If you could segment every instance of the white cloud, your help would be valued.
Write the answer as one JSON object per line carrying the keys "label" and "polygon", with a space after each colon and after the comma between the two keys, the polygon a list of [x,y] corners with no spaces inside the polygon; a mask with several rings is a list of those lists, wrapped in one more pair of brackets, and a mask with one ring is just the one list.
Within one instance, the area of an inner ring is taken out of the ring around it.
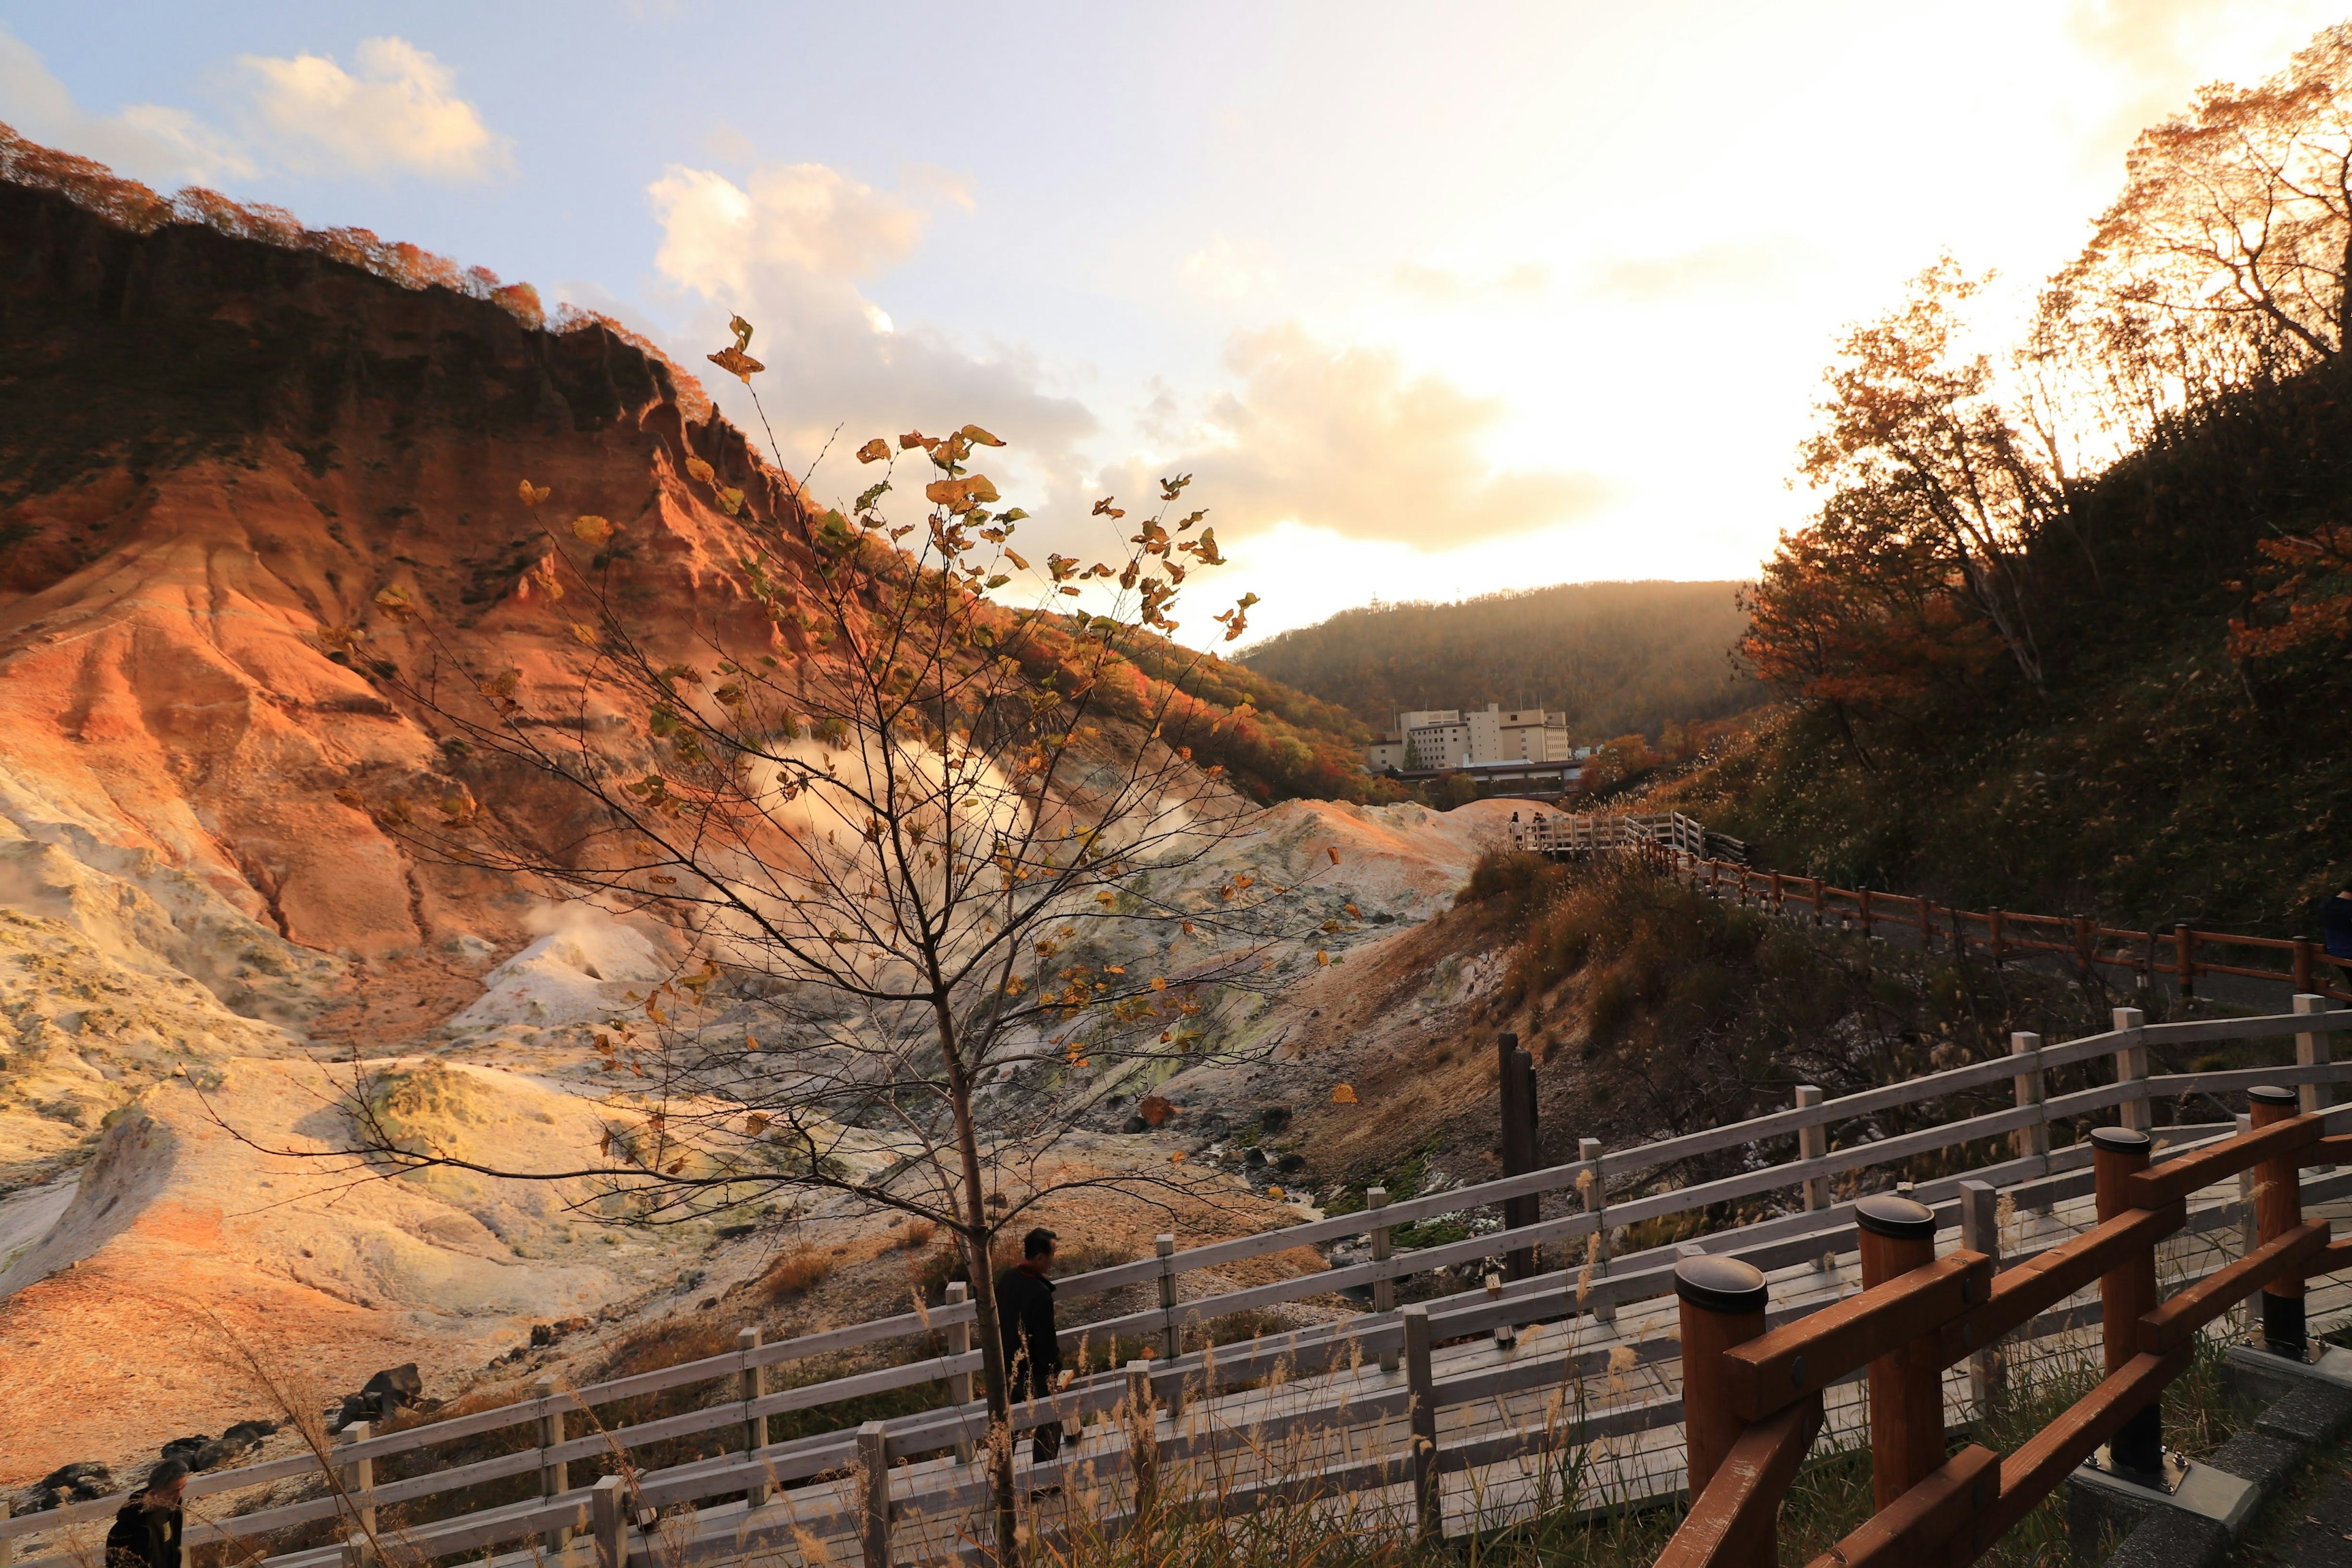
{"label": "white cloud", "polygon": [[242,56],[226,83],[239,132],[233,134],[185,109],[155,104],[131,104],[111,116],[86,112],[30,47],[0,26],[0,118],[34,141],[96,160],[121,174],[167,189],[187,184],[215,185],[277,169],[320,175],[400,173],[449,180],[476,180],[511,168],[508,140],[490,132],[473,105],[454,94],[455,73],[433,56],[397,37],[368,38],[358,47],[356,76],[326,57],[304,54],[288,59]]}
{"label": "white cloud", "polygon": [[1270,293],[1280,279],[1272,250],[1259,241],[1234,241],[1220,231],[1212,235],[1208,244],[1186,256],[1178,266],[1179,276],[1187,289],[1213,303],[1233,304]]}
{"label": "white cloud", "polygon": [[131,105],[111,117],[85,112],[33,49],[0,26],[0,118],[32,141],[92,158],[130,177],[168,187],[186,184],[211,184],[256,172],[250,159],[236,144],[184,110],[152,104]]}
{"label": "white cloud", "polygon": [[751,290],[754,274],[771,268],[842,279],[868,277],[907,258],[920,241],[925,216],[920,209],[818,164],[805,163],[756,171],[747,190],[714,172],[673,164],[647,189],[665,236],[655,264],[670,281],[712,298]]}
{"label": "white cloud", "polygon": [[1727,297],[1768,292],[1808,268],[1820,267],[1825,261],[1819,249],[1793,234],[1761,234],[1707,243],[1671,253],[1618,258],[1601,267],[1593,279],[1594,290],[1602,296],[1642,303],[1683,300],[1694,296]]}
{"label": "white cloud", "polygon": [[[870,436],[979,423],[1012,443],[1003,454],[992,454],[992,473],[1009,498],[1041,514],[1051,497],[1066,511],[1084,489],[1076,444],[1096,431],[1097,420],[1083,402],[1047,391],[1048,371],[1031,353],[1012,345],[972,346],[935,328],[897,321],[858,285],[909,258],[921,242],[929,214],[901,194],[877,190],[824,164],[761,167],[740,184],[715,171],[672,164],[646,191],[664,233],[653,261],[661,279],[690,304],[688,363],[726,342],[725,319],[738,312],[757,328],[751,352],[768,367],[756,384],[790,467],[802,469],[841,426],[841,440],[814,488],[826,497],[865,477],[842,455]],[[742,395],[732,379],[714,372],[704,379],[723,405]],[[957,199],[925,179],[918,186],[951,203]]]}
{"label": "white cloud", "polygon": [[[1190,499],[1209,506],[1230,532],[1262,530],[1287,521],[1362,539],[1444,548],[1592,517],[1610,500],[1610,486],[1591,473],[1500,467],[1486,448],[1504,414],[1502,399],[1475,396],[1436,374],[1412,374],[1392,349],[1328,344],[1296,321],[1234,335],[1224,360],[1241,385],[1211,400],[1185,452],[1151,470],[1196,474]],[[1118,479],[1133,494],[1149,476],[1137,464]]]}
{"label": "white cloud", "polygon": [[1548,268],[1529,261],[1498,270],[1467,273],[1448,268],[1407,261],[1397,266],[1390,279],[1391,287],[1398,293],[1419,303],[1440,307],[1487,304],[1522,307],[1543,295],[1550,280]]}
{"label": "white cloud", "polygon": [[455,72],[434,56],[396,37],[363,39],[356,51],[356,75],[330,58],[308,53],[287,58],[244,56],[236,62],[250,100],[247,113],[257,141],[267,143],[284,165],[301,172],[411,174],[447,180],[479,180],[512,168],[509,142],[489,131],[475,106],[455,93]]}

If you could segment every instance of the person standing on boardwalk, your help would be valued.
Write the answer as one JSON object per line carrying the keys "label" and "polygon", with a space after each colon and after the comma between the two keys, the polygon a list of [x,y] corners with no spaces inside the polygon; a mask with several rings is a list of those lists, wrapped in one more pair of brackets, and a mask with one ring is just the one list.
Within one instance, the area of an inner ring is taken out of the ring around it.
{"label": "person standing on boardwalk", "polygon": [[105,1540],[105,1568],[182,1568],[182,1497],[189,1471],[184,1462],[168,1458],[152,1468],[142,1489],[131,1494],[117,1516]]}
{"label": "person standing on boardwalk", "polygon": [[2331,976],[2338,984],[2352,984],[2352,879],[2347,879],[2337,892],[2321,900],[2318,915],[2326,955],[2336,963],[2329,967],[2340,970]]}
{"label": "person standing on boardwalk", "polygon": [[[1050,1397],[1063,1380],[1054,1308],[1055,1287],[1048,1276],[1055,1258],[1056,1237],[1040,1226],[1024,1236],[1023,1263],[1002,1273],[995,1282],[995,1298],[1010,1384],[1009,1394],[1015,1401]],[[1032,1430],[1032,1462],[1042,1465],[1058,1457],[1063,1424],[1051,1418]]]}

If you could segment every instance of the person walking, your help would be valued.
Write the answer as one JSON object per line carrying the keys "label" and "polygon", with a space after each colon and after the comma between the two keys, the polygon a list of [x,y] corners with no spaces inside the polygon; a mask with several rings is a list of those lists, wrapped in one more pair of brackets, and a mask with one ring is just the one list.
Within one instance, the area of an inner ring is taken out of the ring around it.
{"label": "person walking", "polygon": [[189,1469],[184,1461],[168,1458],[153,1468],[141,1489],[132,1493],[118,1514],[105,1539],[105,1568],[182,1568],[183,1516],[181,1503]]}
{"label": "person walking", "polygon": [[[1063,1377],[1055,1317],[1055,1286],[1049,1275],[1055,1258],[1056,1237],[1040,1226],[1024,1236],[1023,1262],[1001,1273],[995,1283],[995,1300],[1009,1380],[1008,1396],[1015,1402],[1048,1397],[1068,1379]],[[1033,1464],[1043,1465],[1057,1458],[1063,1433],[1061,1420],[1053,1418],[1031,1429]]]}
{"label": "person walking", "polygon": [[2352,878],[2347,878],[2336,892],[2322,900],[2317,912],[2326,955],[2335,963],[2329,967],[2339,971],[2329,977],[2340,984],[2352,984]]}

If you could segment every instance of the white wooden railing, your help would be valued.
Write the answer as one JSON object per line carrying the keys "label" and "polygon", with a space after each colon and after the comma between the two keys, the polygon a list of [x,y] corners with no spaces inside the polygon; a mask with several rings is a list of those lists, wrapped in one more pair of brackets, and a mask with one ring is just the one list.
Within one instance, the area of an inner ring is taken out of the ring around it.
{"label": "white wooden railing", "polygon": [[[2112,1110],[2176,1148],[2231,1132],[2229,1121],[2155,1126],[2157,1105],[2237,1096],[2258,1082],[2301,1086],[2307,1109],[2324,1109],[2352,1065],[2331,1063],[2328,1038],[2352,1020],[2317,997],[2297,997],[2295,1013],[2147,1026],[2135,1009],[2117,1009],[2113,1030],[2051,1046],[2017,1035],[2011,1054],[1830,1100],[1801,1086],[1791,1109],[1615,1152],[1586,1141],[1575,1163],[1187,1249],[1162,1236],[1155,1256],[1060,1280],[1063,1304],[1135,1286],[1153,1289],[1155,1304],[1064,1331],[1072,1352],[1120,1337],[1157,1342],[1157,1360],[1084,1378],[1056,1398],[1025,1406],[1020,1426],[1184,1398],[1208,1376],[1228,1384],[1285,1367],[1291,1377],[1413,1357],[1415,1316],[1439,1342],[1509,1326],[1597,1316],[1667,1293],[1677,1247],[1607,1258],[1588,1277],[1567,1269],[1405,1310],[1369,1312],[1276,1336],[1179,1355],[1182,1332],[1222,1317],[1483,1262],[1507,1248],[1496,1234],[1389,1254],[1392,1227],[1535,1194],[1572,1193],[1572,1210],[1509,1232],[1507,1247],[1559,1246],[1579,1259],[1623,1227],[1779,1194],[1791,1211],[1701,1242],[1769,1268],[1821,1257],[1824,1239],[1851,1229],[1850,1205],[1829,1202],[1829,1179],[1957,1150],[1972,1169],[1916,1186],[1920,1201],[1954,1210],[1964,1179],[2008,1189],[2017,1204],[2042,1206],[2088,1189],[2088,1146],[2053,1147],[2053,1126]],[[722,1428],[742,1433],[771,1416],[925,1384],[966,1391],[982,1360],[969,1346],[973,1308],[965,1300],[762,1345],[749,1332],[737,1351],[341,1444],[334,1456],[345,1476],[366,1476],[373,1462],[530,1425],[540,1440],[520,1451],[367,1488],[360,1500],[380,1510],[536,1471],[547,1496],[415,1526],[402,1536],[419,1557],[446,1557],[578,1529],[617,1541],[613,1482],[568,1487],[563,1467]],[[634,1475],[632,1508],[660,1508],[777,1487],[800,1500],[774,1538],[787,1546],[835,1512],[852,1527],[870,1505],[794,1486],[858,1467],[861,1458],[946,1452],[985,1440],[985,1405],[969,1401],[856,1429],[834,1431]],[[345,1512],[345,1500],[319,1495],[231,1517],[202,1503],[315,1471],[305,1454],[194,1476],[188,1545],[255,1539]],[[1323,1416],[1357,1422],[1419,1398],[1433,1410],[1584,1375],[1577,1358],[1492,1367],[1454,1381],[1428,1382],[1428,1335],[1422,1337],[1423,1385],[1336,1392]],[[1372,1237],[1371,1261],[1182,1300],[1184,1276],[1280,1251]],[[52,1551],[21,1568],[76,1568],[59,1531],[110,1517],[124,1499],[113,1497],[0,1521],[0,1568],[26,1537],[46,1537]],[[769,1394],[764,1370],[855,1348],[907,1342],[928,1353],[898,1365]],[[2289,1038],[2292,1063],[2150,1076],[2149,1049]],[[700,1384],[734,1396],[669,1417],[598,1431],[566,1423],[593,1406]],[[1611,1191],[1686,1161],[1735,1149],[1769,1162],[1724,1178],[1618,1200]],[[2013,1105],[1888,1135],[1885,1115],[2007,1085]],[[1674,1424],[1680,1406],[1670,1400],[1582,1426],[1580,1439]],[[1377,1489],[1396,1480],[1394,1456],[1331,1468],[1322,1483]],[[927,1494],[927,1507],[978,1499],[982,1473],[969,1468]],[[2050,1073],[2084,1068],[2109,1081],[2052,1097]],[[268,1557],[278,1568],[327,1568],[337,1548]],[[2349,1173],[2308,1184],[2310,1202],[2352,1191]],[[1172,1463],[1211,1438],[1170,1436],[1160,1457]],[[1271,1483],[1226,1492],[1228,1507],[1272,1493]],[[1483,1462],[1474,1447],[1444,1456],[1454,1468]],[[1312,1400],[1285,1421],[1311,1427],[1318,1414]],[[1645,1341],[1636,1355],[1672,1352]]]}

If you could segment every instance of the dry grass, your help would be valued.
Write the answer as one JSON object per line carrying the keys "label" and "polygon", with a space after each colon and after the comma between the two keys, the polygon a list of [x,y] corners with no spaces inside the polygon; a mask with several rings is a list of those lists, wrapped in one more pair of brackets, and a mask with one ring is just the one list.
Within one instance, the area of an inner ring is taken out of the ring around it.
{"label": "dry grass", "polygon": [[805,1243],[779,1256],[754,1283],[754,1292],[761,1301],[772,1306],[802,1299],[837,1271],[842,1263],[838,1255]]}

